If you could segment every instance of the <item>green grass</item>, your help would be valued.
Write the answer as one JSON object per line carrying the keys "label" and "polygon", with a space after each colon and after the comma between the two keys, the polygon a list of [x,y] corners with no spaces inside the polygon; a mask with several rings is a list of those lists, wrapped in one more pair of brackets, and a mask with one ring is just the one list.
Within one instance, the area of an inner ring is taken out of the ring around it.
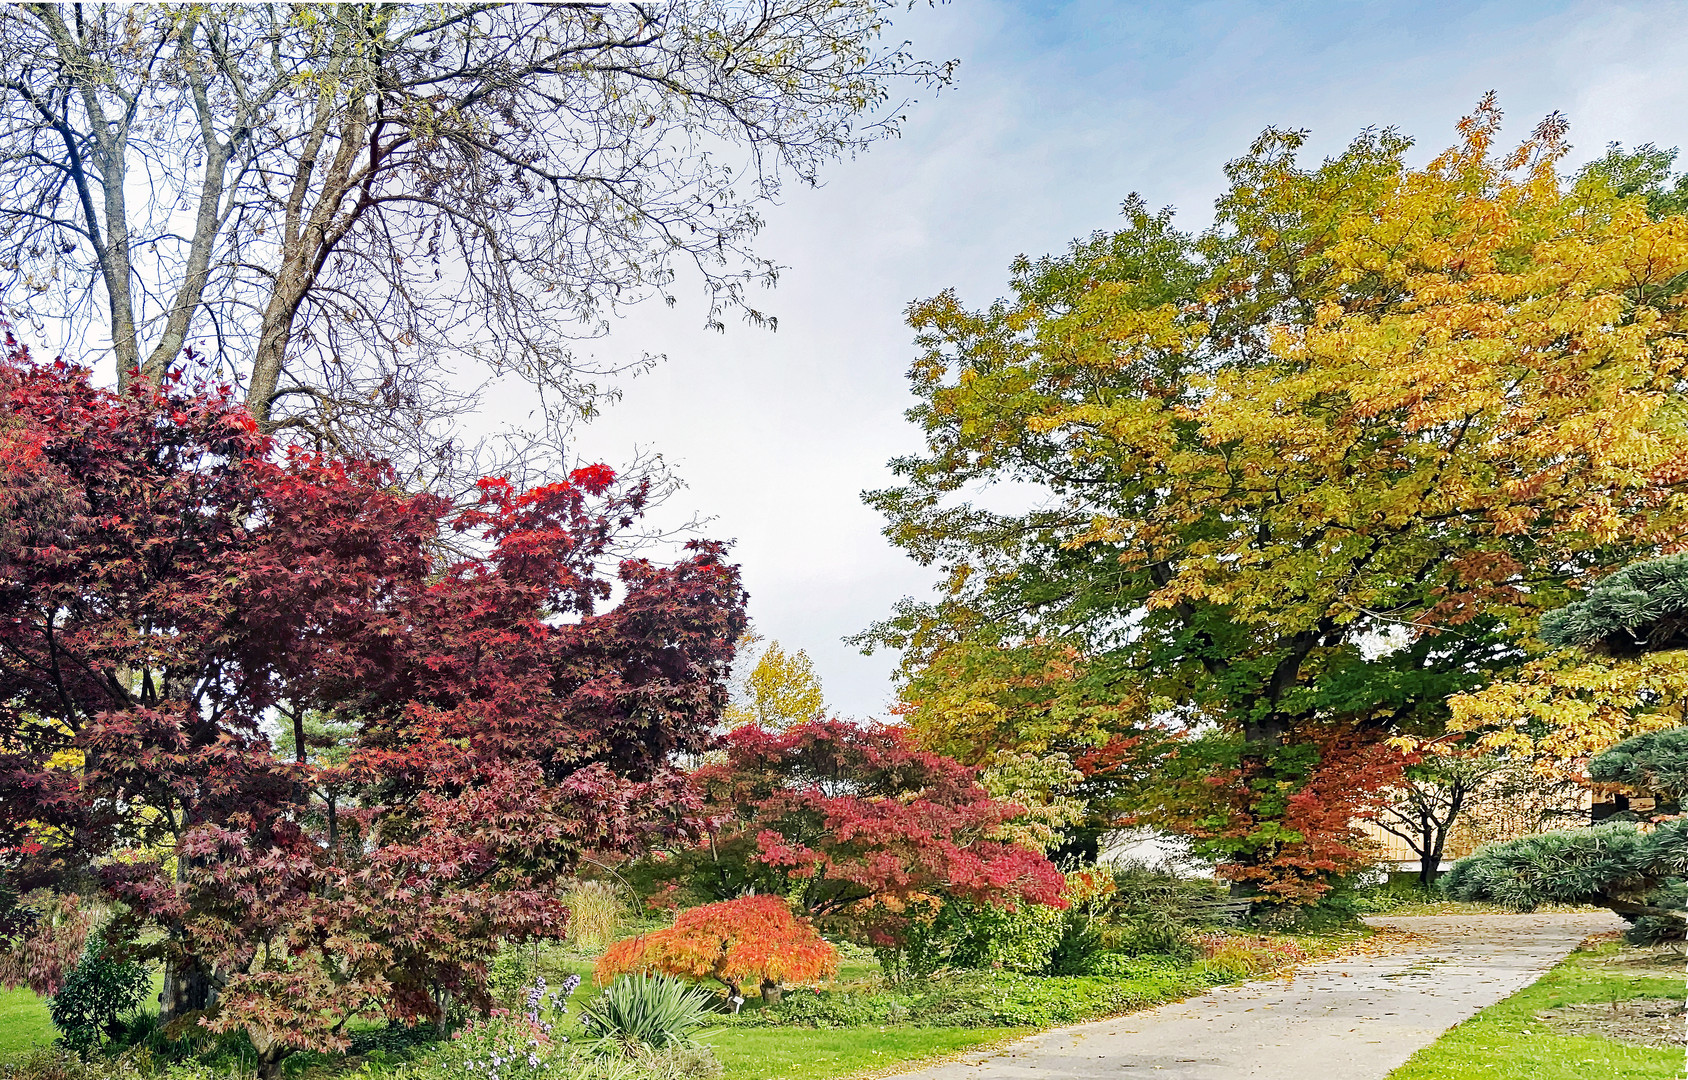
{"label": "green grass", "polygon": [[21,988],[9,991],[0,991],[0,1061],[27,1055],[38,1047],[52,1042],[57,1034],[50,1020],[46,1002],[27,989]]}
{"label": "green grass", "polygon": [[1577,1003],[1625,1001],[1646,996],[1682,999],[1684,979],[1618,968],[1602,963],[1619,953],[1615,945],[1575,953],[1535,983],[1452,1029],[1391,1074],[1388,1080],[1588,1080],[1609,1077],[1627,1080],[1681,1080],[1685,1057],[1681,1048],[1651,1048],[1623,1044],[1603,1037],[1555,1035],[1534,1017],[1537,1012]]}
{"label": "green grass", "polygon": [[974,1047],[992,1044],[1023,1033],[1016,1029],[982,1028],[925,1028],[893,1027],[832,1029],[772,1028],[719,1030],[702,1038],[714,1048],[726,1070],[724,1080],[786,1080],[794,1077],[806,1080],[825,1080],[879,1071],[897,1064],[956,1053]]}

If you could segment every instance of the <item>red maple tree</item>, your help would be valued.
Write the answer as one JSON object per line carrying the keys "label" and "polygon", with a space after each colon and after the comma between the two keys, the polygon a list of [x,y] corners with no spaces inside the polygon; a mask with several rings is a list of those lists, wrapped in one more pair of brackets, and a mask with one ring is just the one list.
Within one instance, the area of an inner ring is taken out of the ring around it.
{"label": "red maple tree", "polygon": [[778,1002],[783,984],[817,979],[837,974],[838,950],[821,938],[807,920],[796,918],[787,902],[779,896],[756,895],[692,908],[680,913],[672,927],[613,943],[596,965],[596,977],[603,982],[623,973],[653,971],[686,978],[715,978],[735,997],[742,999],[745,985],[758,987],[765,1002]]}
{"label": "red maple tree", "polygon": [[777,731],[748,724],[725,735],[725,761],[701,768],[694,778],[716,823],[708,844],[677,852],[657,866],[659,874],[704,896],[728,899],[754,891],[789,896],[802,912],[834,930],[881,945],[895,944],[904,928],[908,904],[919,897],[950,896],[981,902],[1062,905],[1063,877],[1040,852],[990,838],[994,830],[1023,811],[1015,804],[993,798],[976,782],[976,769],[918,747],[901,726],[821,719]]}
{"label": "red maple tree", "polygon": [[1375,865],[1377,851],[1361,825],[1391,799],[1391,789],[1413,759],[1379,738],[1350,728],[1297,731],[1298,740],[1265,759],[1233,740],[1215,736],[1165,744],[1147,780],[1138,783],[1145,809],[1131,820],[1167,829],[1189,839],[1196,854],[1215,859],[1219,876],[1277,903],[1311,903],[1332,889],[1332,879]]}
{"label": "red maple tree", "polygon": [[401,488],[386,465],[284,448],[262,434],[225,392],[173,378],[157,390],[138,382],[122,395],[94,388],[81,368],[36,364],[15,346],[0,367],[0,845],[22,852],[7,875],[30,886],[93,870],[133,914],[165,930],[152,950],[168,961],[173,1012],[205,1008],[208,1026],[247,1031],[269,1076],[293,1049],[340,1047],[345,1023],[359,1012],[408,1019],[437,1015],[444,993],[483,1001],[486,961],[500,938],[561,937],[568,917],[556,886],[586,851],[630,852],[699,835],[701,804],[673,756],[704,751],[726,699],[725,677],[743,621],[744,592],[720,545],[699,541],[672,567],[612,556],[616,539],[644,509],[648,487],[595,465],[532,491],[488,479],[468,509]]}

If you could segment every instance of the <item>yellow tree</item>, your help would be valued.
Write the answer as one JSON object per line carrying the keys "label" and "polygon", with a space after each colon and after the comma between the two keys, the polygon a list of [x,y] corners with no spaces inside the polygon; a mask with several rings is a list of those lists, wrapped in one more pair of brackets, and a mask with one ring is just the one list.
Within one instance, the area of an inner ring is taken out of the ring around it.
{"label": "yellow tree", "polygon": [[[937,604],[904,603],[870,638],[902,649],[918,707],[962,741],[998,725],[1000,693],[974,709],[928,685],[980,650],[1070,646],[1084,657],[1086,699],[1111,705],[1105,727],[1128,741],[1159,729],[1178,736],[1147,778],[1146,813],[1192,837],[1239,878],[1300,897],[1358,855],[1341,800],[1388,781],[1382,739],[1441,732],[1450,695],[1474,691],[1525,662],[1536,616],[1567,601],[1585,578],[1688,540],[1688,441],[1682,376],[1687,348],[1688,221],[1655,176],[1658,155],[1619,155],[1570,178],[1560,174],[1566,125],[1553,116],[1512,153],[1495,152],[1501,113],[1491,98],[1461,124],[1459,142],[1421,168],[1407,164],[1408,138],[1374,130],[1316,166],[1297,160],[1306,133],[1270,130],[1234,163],[1211,230],[1192,236],[1133,198],[1124,230],[1079,241],[1066,255],[1014,264],[1012,297],[975,312],[947,292],[910,308],[920,351],[911,371],[927,452],[893,462],[903,485],[868,496],[888,516],[891,539],[940,569],[948,589]],[[1002,513],[966,502],[966,493],[996,481],[1035,485],[1045,494],[1027,514]],[[1064,707],[1072,742],[1095,741],[1096,710]]]}
{"label": "yellow tree", "polygon": [[[789,653],[775,639],[761,652],[760,657],[741,681],[734,701],[724,714],[727,724],[734,727],[754,723],[770,728],[778,729],[811,720],[824,713],[826,707],[820,682],[806,652],[801,649]],[[742,645],[754,645],[758,639],[753,637]]]}

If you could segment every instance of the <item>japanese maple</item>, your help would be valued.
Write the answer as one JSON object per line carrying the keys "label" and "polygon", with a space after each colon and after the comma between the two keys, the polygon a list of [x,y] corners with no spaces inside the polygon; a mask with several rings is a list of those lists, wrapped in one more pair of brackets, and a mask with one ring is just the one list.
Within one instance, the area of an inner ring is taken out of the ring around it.
{"label": "japanese maple", "polygon": [[[66,363],[37,364],[15,348],[0,369],[0,636],[0,842],[23,853],[7,873],[31,882],[93,871],[137,919],[162,928],[151,951],[168,962],[171,1012],[211,1008],[203,1023],[248,1032],[268,1075],[292,1049],[339,1047],[346,1022],[361,1012],[406,1020],[438,1014],[443,994],[484,1002],[485,963],[501,938],[561,937],[568,918],[557,887],[585,851],[631,851],[700,834],[700,802],[672,757],[704,750],[724,705],[732,643],[744,627],[743,592],[719,545],[697,541],[674,566],[611,557],[616,539],[643,511],[647,486],[595,465],[530,491],[488,478],[469,507],[401,488],[385,464],[278,447],[221,391],[179,379],[107,393]],[[292,752],[275,753],[278,727]]]}
{"label": "japanese maple", "polygon": [[837,974],[838,951],[818,934],[807,920],[795,917],[788,903],[780,896],[756,895],[691,908],[678,914],[674,926],[614,943],[595,966],[598,979],[605,982],[619,974],[651,971],[693,979],[713,978],[722,983],[733,997],[742,999],[744,986],[758,987],[765,1001],[777,1002],[783,985]]}
{"label": "japanese maple", "polygon": [[801,911],[826,926],[881,944],[897,939],[904,919],[901,913],[912,898],[943,894],[981,902],[1061,904],[1062,876],[1040,851],[999,839],[1002,826],[1023,813],[1019,805],[993,797],[979,784],[976,769],[916,747],[905,728],[824,718],[777,731],[750,724],[730,731],[724,739],[725,761],[700,768],[694,779],[716,823],[708,844],[678,852],[659,866],[660,872],[704,895],[728,900],[751,891],[789,896]]}

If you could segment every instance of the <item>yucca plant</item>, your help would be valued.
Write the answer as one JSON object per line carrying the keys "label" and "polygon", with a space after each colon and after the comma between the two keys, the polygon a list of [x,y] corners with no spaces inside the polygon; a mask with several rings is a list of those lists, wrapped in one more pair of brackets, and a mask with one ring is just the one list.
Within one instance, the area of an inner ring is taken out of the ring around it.
{"label": "yucca plant", "polygon": [[712,995],[677,979],[660,975],[629,975],[612,982],[597,999],[580,1007],[582,1024],[600,1049],[635,1053],[696,1045],[694,1033],[711,1021]]}

